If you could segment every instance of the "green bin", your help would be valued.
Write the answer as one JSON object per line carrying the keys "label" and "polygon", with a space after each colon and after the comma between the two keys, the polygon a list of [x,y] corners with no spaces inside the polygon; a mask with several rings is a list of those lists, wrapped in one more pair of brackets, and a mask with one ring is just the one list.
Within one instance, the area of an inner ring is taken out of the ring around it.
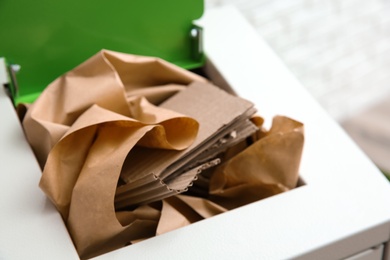
{"label": "green bin", "polygon": [[201,28],[194,25],[192,21],[201,17],[204,9],[204,3],[200,0],[167,0],[163,1],[155,0],[138,1],[126,0],[100,1],[84,0],[53,1],[45,0],[32,1],[20,0],[1,0],[0,5],[0,57],[5,57],[10,69],[10,92],[15,103],[24,102],[28,103],[33,102],[47,85],[59,76],[75,67],[102,49],[147,56],[153,56],[161,58],[187,69],[192,69],[202,66],[204,59],[202,48]]}

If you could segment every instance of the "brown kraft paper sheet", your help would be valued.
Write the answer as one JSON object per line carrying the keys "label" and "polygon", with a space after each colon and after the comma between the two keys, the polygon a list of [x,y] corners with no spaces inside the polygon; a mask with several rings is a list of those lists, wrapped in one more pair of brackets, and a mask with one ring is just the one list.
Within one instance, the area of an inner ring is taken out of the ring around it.
{"label": "brown kraft paper sheet", "polygon": [[[271,131],[260,130],[251,146],[228,151],[224,163],[211,171],[205,185],[207,196],[195,197],[186,194],[173,197],[147,205],[115,212],[114,199],[120,174],[126,157],[136,144],[159,149],[183,150],[190,146],[196,138],[199,126],[196,120],[171,110],[157,107],[162,102],[194,81],[208,83],[204,78],[159,59],[126,54],[103,50],[73,70],[65,74],[49,85],[36,102],[29,107],[23,123],[27,137],[43,170],[40,186],[61,213],[81,258],[89,258],[115,249],[221,213],[244,204],[294,188],[297,182],[299,163],[303,145],[303,124],[284,117],[275,117]],[[253,119],[261,129],[262,118]],[[260,194],[254,192],[260,188],[265,188]],[[240,163],[244,158],[251,162]],[[176,131],[172,127],[187,130]]]}
{"label": "brown kraft paper sheet", "polygon": [[[23,122],[27,137],[43,170],[40,186],[57,207],[63,217],[81,258],[87,258],[104,251],[120,247],[132,240],[150,236],[150,232],[144,232],[157,225],[156,220],[140,217],[126,225],[121,225],[116,216],[113,202],[121,168],[128,153],[145,136],[153,141],[154,148],[180,150],[189,146],[195,139],[199,126],[195,120],[170,110],[157,107],[148,101],[148,97],[157,104],[194,81],[206,82],[203,78],[159,59],[146,57],[142,57],[107,51],[101,51],[90,59],[51,83],[28,110]],[[174,135],[170,134],[177,127],[185,130]]]}

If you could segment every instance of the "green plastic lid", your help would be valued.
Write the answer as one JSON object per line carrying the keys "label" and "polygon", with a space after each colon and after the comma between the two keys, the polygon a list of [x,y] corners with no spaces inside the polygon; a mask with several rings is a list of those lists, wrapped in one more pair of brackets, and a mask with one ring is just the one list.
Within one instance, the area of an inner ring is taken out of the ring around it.
{"label": "green plastic lid", "polygon": [[17,74],[19,92],[15,102],[32,102],[46,86],[59,76],[75,67],[102,49],[106,49],[134,54],[159,57],[188,69],[202,66],[203,56],[199,51],[199,35],[190,35],[200,29],[195,27],[192,22],[202,16],[204,7],[202,0],[113,0],[109,1],[95,0],[71,0],[63,1],[41,0],[34,1],[22,0],[0,0],[0,57],[6,57],[8,64],[19,64],[21,69]]}

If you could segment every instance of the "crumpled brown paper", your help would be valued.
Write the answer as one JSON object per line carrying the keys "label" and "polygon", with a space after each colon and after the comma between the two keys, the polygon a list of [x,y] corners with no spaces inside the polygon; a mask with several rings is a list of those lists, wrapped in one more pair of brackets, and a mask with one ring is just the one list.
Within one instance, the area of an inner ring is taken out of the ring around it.
{"label": "crumpled brown paper", "polygon": [[[156,220],[151,220],[140,215],[131,222],[123,220],[119,222],[116,215],[113,202],[120,172],[124,161],[128,153],[137,143],[151,147],[178,150],[188,147],[194,140],[197,134],[198,124],[195,120],[175,112],[154,106],[150,101],[157,104],[193,81],[206,82],[203,78],[159,59],[129,55],[108,51],[102,51],[49,85],[39,98],[28,110],[23,122],[26,135],[43,170],[40,186],[57,207],[63,217],[81,258],[93,256],[100,252],[104,245],[104,251],[126,245],[129,241],[151,236],[149,232],[144,231],[156,226]],[[187,129],[178,133],[174,128]]]}
{"label": "crumpled brown paper", "polygon": [[157,229],[156,234],[159,235],[185,226],[196,222],[219,214],[227,211],[228,210],[211,201],[206,199],[190,196],[182,195],[178,195],[163,200],[163,204],[161,213],[161,217]]}
{"label": "crumpled brown paper", "polygon": [[304,140],[303,124],[299,122],[284,116],[275,116],[270,131],[262,128],[264,120],[260,116],[256,116],[251,119],[260,129],[251,139],[252,143],[242,142],[227,150],[223,157],[224,163],[201,174],[197,180],[187,193],[163,200],[162,214],[157,229],[157,234],[164,233],[219,214],[238,207],[296,188],[299,177],[299,165],[302,153]]}
{"label": "crumpled brown paper", "polygon": [[282,116],[274,117],[271,129],[263,134],[261,138],[216,169],[210,180],[209,189],[212,200],[228,209],[232,209],[292,189],[297,186],[298,178],[299,165],[301,158],[304,138],[303,129],[303,124],[289,118]]}
{"label": "crumpled brown paper", "polygon": [[[162,102],[194,81],[207,82],[204,78],[156,58],[143,57],[103,50],[73,70],[60,77],[47,87],[38,100],[28,108],[23,124],[28,139],[43,170],[40,186],[57,207],[65,222],[81,258],[89,258],[175,229],[224,212],[228,210],[296,187],[298,171],[303,142],[303,127],[301,123],[284,117],[276,117],[270,131],[260,130],[252,139],[253,143],[248,147],[247,142],[240,143],[223,154],[224,164],[215,169],[210,169],[194,183],[194,189],[185,194],[176,196],[131,209],[115,211],[114,198],[123,164],[131,149],[136,145],[158,148],[180,150],[190,146],[197,134],[199,124],[191,118],[157,106]],[[259,116],[252,119],[261,129],[263,121]],[[201,191],[198,197],[192,196],[197,186]],[[186,129],[186,131],[173,131],[172,127]]]}

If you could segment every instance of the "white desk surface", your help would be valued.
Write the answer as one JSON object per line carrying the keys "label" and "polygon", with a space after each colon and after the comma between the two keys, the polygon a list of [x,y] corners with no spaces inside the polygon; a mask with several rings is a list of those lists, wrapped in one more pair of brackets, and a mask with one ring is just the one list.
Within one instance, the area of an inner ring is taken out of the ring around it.
{"label": "white desk surface", "polygon": [[[307,184],[292,191],[263,200],[189,226],[98,257],[102,259],[158,259],[195,259],[339,259],[388,241],[390,236],[390,184],[342,130],[311,97],[266,44],[260,39],[252,28],[234,8],[228,7],[208,11],[199,23],[204,26],[205,34],[204,38],[206,54],[240,96],[255,102],[260,114],[269,122],[275,114],[286,115],[305,123],[305,144],[301,167],[301,176]],[[28,145],[24,140],[22,131],[10,102],[1,89],[0,94],[1,123],[0,128],[0,210],[0,259],[77,259],[77,255],[59,215],[38,187],[40,171]]]}

